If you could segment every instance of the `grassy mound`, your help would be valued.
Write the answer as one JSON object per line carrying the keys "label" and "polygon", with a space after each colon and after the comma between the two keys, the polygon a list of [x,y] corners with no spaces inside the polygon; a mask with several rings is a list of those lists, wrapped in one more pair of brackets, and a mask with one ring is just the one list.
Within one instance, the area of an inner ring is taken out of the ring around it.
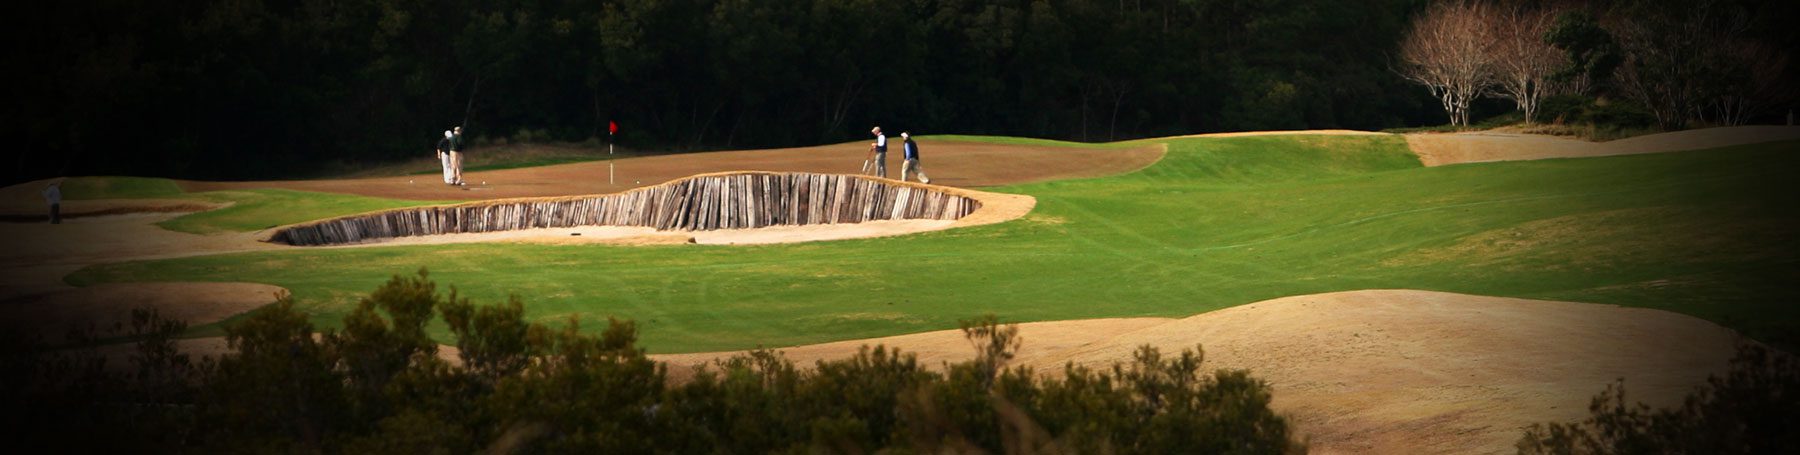
{"label": "grassy mound", "polygon": [[438,201],[417,201],[376,198],[361,196],[274,189],[263,189],[244,191],[216,191],[193,193],[185,192],[174,180],[159,178],[129,177],[75,177],[63,182],[64,195],[71,200],[118,199],[182,199],[229,205],[220,209],[189,214],[159,223],[160,227],[174,231],[199,234],[254,231],[282,225],[338,216],[395,208],[443,203]]}
{"label": "grassy mound", "polygon": [[356,291],[379,284],[373,278],[429,266],[441,283],[469,284],[459,291],[479,301],[498,302],[515,292],[533,301],[527,317],[546,322],[579,313],[591,319],[612,315],[638,320],[645,345],[654,352],[682,352],[790,345],[952,328],[961,317],[990,311],[1020,321],[1136,316],[1183,316],[1282,296],[1357,289],[1400,288],[1655,307],[1705,317],[1775,344],[1793,343],[1796,291],[1783,283],[1796,274],[1796,184],[1785,172],[1800,162],[1794,142],[1670,154],[1421,167],[1399,136],[1277,136],[1169,140],[1169,154],[1158,164],[1129,175],[1001,188],[1038,197],[1038,208],[1020,221],[895,238],[768,246],[564,246],[477,244],[249,253],[98,266],[69,277],[77,285],[123,281],[256,281],[287,287],[320,324],[335,322],[353,307]]}

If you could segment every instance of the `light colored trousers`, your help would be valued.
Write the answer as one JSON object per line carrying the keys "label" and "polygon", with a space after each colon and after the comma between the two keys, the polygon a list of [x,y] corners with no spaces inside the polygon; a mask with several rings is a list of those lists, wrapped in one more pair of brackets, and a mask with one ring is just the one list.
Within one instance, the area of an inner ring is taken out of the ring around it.
{"label": "light colored trousers", "polygon": [[929,183],[930,179],[924,173],[918,159],[906,159],[903,163],[902,168],[901,181],[906,181],[908,172],[915,174],[921,183]]}
{"label": "light colored trousers", "polygon": [[442,166],[443,181],[447,184],[455,183],[454,165],[450,152],[440,152],[439,155]]}
{"label": "light colored trousers", "polygon": [[463,183],[463,166],[464,154],[461,152],[449,152],[452,172],[452,184],[458,184]]}

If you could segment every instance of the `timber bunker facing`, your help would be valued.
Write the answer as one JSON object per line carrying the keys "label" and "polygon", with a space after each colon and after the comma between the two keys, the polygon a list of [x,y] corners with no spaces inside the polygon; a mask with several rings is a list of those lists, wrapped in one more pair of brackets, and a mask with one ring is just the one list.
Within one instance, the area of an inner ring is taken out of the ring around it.
{"label": "timber bunker facing", "polygon": [[605,195],[484,201],[452,205],[405,208],[336,218],[279,228],[268,241],[299,246],[350,244],[400,237],[463,233],[479,233],[529,229],[598,226],[649,227],[659,230],[705,231],[709,230],[849,223],[883,220],[957,220],[978,210],[981,202],[937,189],[862,176],[829,174],[747,172],[703,175],[621,193]]}

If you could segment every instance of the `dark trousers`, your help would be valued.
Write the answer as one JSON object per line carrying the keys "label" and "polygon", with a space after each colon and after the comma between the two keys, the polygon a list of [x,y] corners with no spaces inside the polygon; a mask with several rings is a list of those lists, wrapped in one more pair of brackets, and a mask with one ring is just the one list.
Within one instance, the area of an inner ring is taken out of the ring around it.
{"label": "dark trousers", "polygon": [[60,204],[50,204],[50,224],[60,224]]}

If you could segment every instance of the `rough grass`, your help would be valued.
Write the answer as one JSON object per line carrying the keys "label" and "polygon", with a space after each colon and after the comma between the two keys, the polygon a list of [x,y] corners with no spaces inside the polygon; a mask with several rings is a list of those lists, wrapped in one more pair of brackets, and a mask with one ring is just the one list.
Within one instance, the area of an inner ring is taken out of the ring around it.
{"label": "rough grass", "polygon": [[130,177],[74,177],[64,181],[60,187],[65,199],[74,200],[167,198],[180,198],[186,194],[173,180],[160,178]]}
{"label": "rough grass", "polygon": [[1370,288],[1403,288],[1662,308],[1707,318],[1777,345],[1793,346],[1799,293],[1790,283],[1800,276],[1800,242],[1789,227],[1800,221],[1799,187],[1789,175],[1800,161],[1799,142],[1667,154],[1421,167],[1400,138],[1389,136],[1276,136],[1171,140],[1166,158],[1144,170],[1123,176],[1030,184],[999,189],[1037,196],[1039,207],[1026,219],[1002,224],[890,238],[763,246],[682,245],[637,247],[482,244],[262,252],[97,266],[69,277],[77,285],[122,281],[255,281],[287,287],[327,327],[335,324],[359,296],[392,275],[429,267],[435,280],[481,302],[496,303],[514,293],[526,298],[530,317],[546,321],[624,317],[639,321],[644,345],[656,353],[781,346],[954,328],[958,319],[989,312],[1017,321],[1143,316],[1184,316],[1281,296]]}

